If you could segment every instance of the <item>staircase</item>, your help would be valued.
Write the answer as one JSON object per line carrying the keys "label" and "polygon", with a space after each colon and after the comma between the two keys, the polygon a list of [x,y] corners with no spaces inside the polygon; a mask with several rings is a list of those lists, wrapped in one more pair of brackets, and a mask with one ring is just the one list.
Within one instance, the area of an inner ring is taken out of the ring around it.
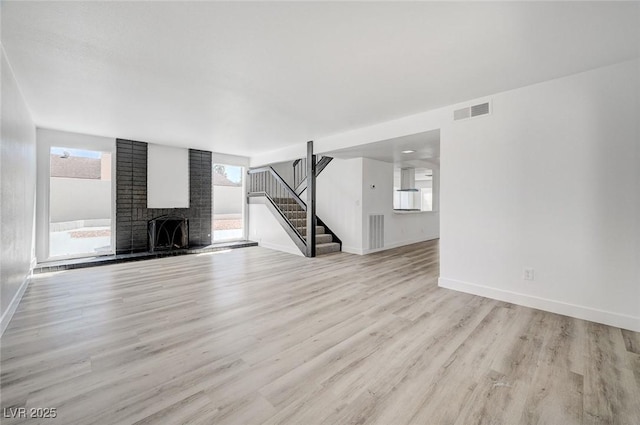
{"label": "staircase", "polygon": [[[285,215],[306,242],[306,210],[301,207],[294,199],[286,198],[275,198],[274,201],[276,205]],[[323,225],[316,225],[316,255],[320,255],[340,251],[342,245],[338,242],[334,241],[334,237],[331,233],[327,233],[327,228]]]}
{"label": "staircase", "polygon": [[[307,210],[306,205],[298,195],[271,166],[266,166],[248,170],[248,203],[262,203],[269,209],[303,254],[307,255]],[[316,256],[340,251],[342,243],[339,239],[320,218],[316,216]]]}

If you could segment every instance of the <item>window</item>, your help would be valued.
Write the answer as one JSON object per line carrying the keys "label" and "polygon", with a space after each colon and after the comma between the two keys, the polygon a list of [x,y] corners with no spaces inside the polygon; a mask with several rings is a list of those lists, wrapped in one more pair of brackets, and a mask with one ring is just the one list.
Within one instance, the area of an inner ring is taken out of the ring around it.
{"label": "window", "polygon": [[244,239],[244,207],[245,203],[244,176],[244,168],[240,166],[221,164],[213,164],[213,190],[212,241],[215,242]]}
{"label": "window", "polygon": [[49,257],[78,257],[112,253],[112,204],[111,153],[92,150],[75,149],[64,147],[50,147],[49,236]]}

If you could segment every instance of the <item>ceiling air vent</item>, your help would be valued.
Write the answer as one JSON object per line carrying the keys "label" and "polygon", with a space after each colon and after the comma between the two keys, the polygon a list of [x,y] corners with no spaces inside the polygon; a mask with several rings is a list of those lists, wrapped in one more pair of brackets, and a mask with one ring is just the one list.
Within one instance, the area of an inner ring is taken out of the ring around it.
{"label": "ceiling air vent", "polygon": [[486,102],[480,104],[474,105],[460,109],[454,111],[454,120],[462,120],[484,115],[490,114],[490,102]]}

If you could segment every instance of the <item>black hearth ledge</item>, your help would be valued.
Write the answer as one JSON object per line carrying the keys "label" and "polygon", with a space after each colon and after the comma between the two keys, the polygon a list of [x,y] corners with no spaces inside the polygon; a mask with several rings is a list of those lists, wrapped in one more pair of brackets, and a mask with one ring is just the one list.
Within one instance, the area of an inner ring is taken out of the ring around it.
{"label": "black hearth ledge", "polygon": [[143,252],[100,256],[40,263],[34,268],[33,273],[37,274],[99,266],[152,259],[183,255],[207,253],[224,250],[258,246],[257,242],[245,240],[246,241],[240,241],[217,243],[206,246],[197,247],[193,247],[186,249],[178,249],[167,251]]}

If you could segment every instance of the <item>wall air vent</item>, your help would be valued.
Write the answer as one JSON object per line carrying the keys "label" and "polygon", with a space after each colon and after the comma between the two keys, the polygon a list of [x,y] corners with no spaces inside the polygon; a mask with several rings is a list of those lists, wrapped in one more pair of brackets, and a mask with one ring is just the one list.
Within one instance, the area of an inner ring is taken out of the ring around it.
{"label": "wall air vent", "polygon": [[484,115],[490,114],[490,102],[486,102],[480,104],[474,105],[460,109],[454,111],[454,121],[462,120]]}
{"label": "wall air vent", "polygon": [[384,214],[369,214],[369,249],[378,249],[384,247]]}

